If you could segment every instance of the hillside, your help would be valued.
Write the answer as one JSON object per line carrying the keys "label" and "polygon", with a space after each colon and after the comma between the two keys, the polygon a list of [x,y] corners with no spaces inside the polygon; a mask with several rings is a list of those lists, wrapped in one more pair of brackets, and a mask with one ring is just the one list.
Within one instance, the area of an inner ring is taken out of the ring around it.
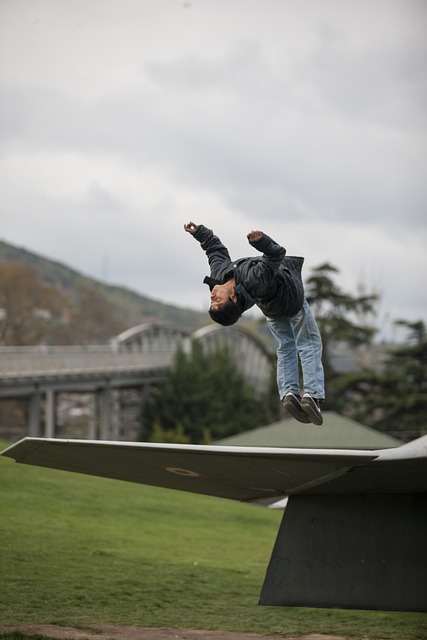
{"label": "hillside", "polygon": [[81,273],[61,263],[19,247],[0,241],[0,262],[17,262],[33,267],[38,273],[40,280],[59,289],[72,296],[81,285],[98,287],[107,297],[111,301],[119,306],[121,318],[127,326],[131,327],[146,321],[152,321],[165,322],[194,329],[206,323],[206,315],[199,312],[166,304],[144,296],[125,287],[105,284]]}

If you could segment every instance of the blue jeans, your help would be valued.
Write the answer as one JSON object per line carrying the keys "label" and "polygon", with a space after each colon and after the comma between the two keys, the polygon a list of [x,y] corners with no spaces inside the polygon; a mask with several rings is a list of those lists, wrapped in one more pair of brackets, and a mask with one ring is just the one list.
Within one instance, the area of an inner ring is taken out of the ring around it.
{"label": "blue jeans", "polygon": [[324,373],[322,363],[322,341],[318,327],[307,301],[305,299],[303,305],[297,314],[292,317],[267,318],[268,327],[278,343],[277,356],[277,383],[281,400],[289,391],[301,396],[299,379],[298,356],[301,364],[303,379],[303,392],[308,393],[314,398],[321,400],[325,399],[324,382]]}

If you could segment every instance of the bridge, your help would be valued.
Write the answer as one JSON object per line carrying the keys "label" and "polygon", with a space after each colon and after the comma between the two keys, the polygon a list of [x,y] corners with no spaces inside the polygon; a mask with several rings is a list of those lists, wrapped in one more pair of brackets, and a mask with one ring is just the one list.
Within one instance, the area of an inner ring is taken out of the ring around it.
{"label": "bridge", "polygon": [[0,347],[0,398],[26,398],[28,402],[27,435],[34,436],[56,437],[58,396],[65,393],[90,394],[92,403],[87,431],[88,439],[120,440],[122,436],[119,394],[121,390],[137,389],[141,405],[151,385],[158,383],[171,369],[176,351],[179,347],[188,353],[193,341],[199,341],[208,353],[220,348],[226,348],[238,368],[257,394],[265,392],[270,379],[272,362],[272,353],[256,335],[244,328],[226,327],[210,324],[193,333],[172,326],[152,323],[136,326],[117,336],[107,345],[10,347]]}

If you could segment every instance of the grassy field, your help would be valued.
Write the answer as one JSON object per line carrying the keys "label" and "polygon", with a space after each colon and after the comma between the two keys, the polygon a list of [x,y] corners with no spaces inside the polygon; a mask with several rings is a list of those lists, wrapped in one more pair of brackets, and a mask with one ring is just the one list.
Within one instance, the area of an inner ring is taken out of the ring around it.
{"label": "grassy field", "polygon": [[21,465],[0,457],[0,577],[1,581],[0,626],[49,623],[64,626],[93,627],[100,623],[153,627],[216,629],[273,634],[320,633],[370,639],[417,640],[427,637],[427,615],[418,614],[268,607],[256,606],[282,513],[254,506],[180,492]]}

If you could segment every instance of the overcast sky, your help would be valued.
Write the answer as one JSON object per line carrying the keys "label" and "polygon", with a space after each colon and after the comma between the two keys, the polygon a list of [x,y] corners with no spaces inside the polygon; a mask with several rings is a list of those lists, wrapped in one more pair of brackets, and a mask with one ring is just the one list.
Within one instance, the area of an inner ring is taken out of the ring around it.
{"label": "overcast sky", "polygon": [[379,322],[386,325],[396,318],[427,321],[427,144],[426,139],[427,101],[427,1],[415,0],[0,0],[0,79],[1,101],[0,192],[2,211],[0,237],[112,284],[124,285],[154,299],[202,310],[208,307],[208,290],[201,280],[208,273],[206,259],[197,242],[182,230],[188,219],[214,228],[235,258],[256,253],[247,245],[246,232],[261,228],[286,248],[289,255],[305,255],[304,275],[326,260],[341,270],[338,283],[355,294],[359,283],[382,294]]}

